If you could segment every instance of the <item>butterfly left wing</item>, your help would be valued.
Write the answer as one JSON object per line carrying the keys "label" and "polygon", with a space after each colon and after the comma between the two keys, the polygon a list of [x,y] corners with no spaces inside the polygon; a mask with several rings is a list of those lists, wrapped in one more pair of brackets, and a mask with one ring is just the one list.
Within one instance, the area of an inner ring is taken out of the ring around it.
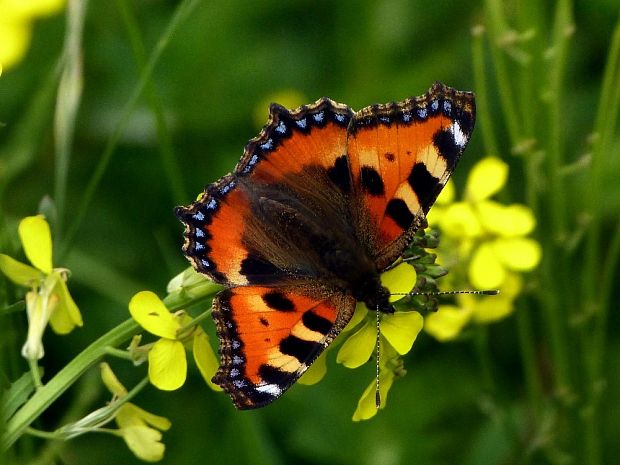
{"label": "butterfly left wing", "polygon": [[355,114],[349,126],[347,142],[347,150],[355,192],[359,203],[357,218],[359,231],[367,231],[363,239],[374,253],[379,270],[389,266],[402,252],[409,242],[413,233],[425,223],[425,216],[456,166],[473,130],[475,115],[474,94],[458,91],[437,82],[426,94],[399,102],[366,107]]}
{"label": "butterfly left wing", "polygon": [[308,292],[300,292],[300,288],[244,286],[224,290],[214,298],[213,314],[220,343],[221,365],[212,381],[221,386],[231,397],[236,407],[240,409],[249,409],[263,406],[275,400],[301,376],[324,349],[340,332],[350,320],[355,308],[355,298],[337,293],[321,297],[321,289],[315,289]]}

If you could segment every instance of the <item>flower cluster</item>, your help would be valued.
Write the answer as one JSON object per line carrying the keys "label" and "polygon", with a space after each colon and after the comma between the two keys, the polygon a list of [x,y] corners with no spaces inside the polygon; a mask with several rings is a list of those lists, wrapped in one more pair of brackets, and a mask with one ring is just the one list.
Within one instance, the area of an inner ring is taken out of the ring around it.
{"label": "flower cluster", "polygon": [[113,402],[123,402],[121,406],[113,412],[113,417],[119,430],[108,431],[114,434],[120,435],[126,443],[129,449],[139,458],[145,461],[154,462],[162,459],[166,446],[160,442],[162,437],[161,431],[166,431],[170,428],[171,424],[167,418],[152,414],[132,403],[123,401],[128,395],[128,391],[120,382],[106,362],[100,365],[102,379],[105,385],[114,397]]}
{"label": "flower cluster", "polygon": [[66,283],[68,275],[68,270],[61,268],[52,268],[52,239],[49,225],[42,215],[23,218],[19,224],[18,233],[26,256],[32,265],[24,264],[4,254],[0,254],[0,271],[16,284],[30,289],[26,295],[26,306],[29,325],[27,339],[22,349],[22,355],[29,360],[37,360],[43,357],[44,353],[42,339],[45,328],[49,322],[55,333],[66,334],[72,331],[75,327],[83,324],[80,312],[69,292]]}
{"label": "flower cluster", "polygon": [[[211,379],[218,367],[218,362],[207,335],[199,324],[183,311],[171,313],[164,302],[151,291],[142,291],[133,296],[129,304],[129,311],[134,320],[150,333],[160,338],[156,341],[139,347],[140,337],[134,340],[130,349],[135,360],[139,360],[145,352],[148,359],[148,378],[154,386],[162,390],[176,390],[185,383],[187,375],[187,367],[186,350],[190,350],[201,374],[209,386],[215,390],[221,390],[218,386],[212,383]],[[200,292],[212,292],[215,286],[190,269],[173,278],[169,287],[170,297],[180,293],[192,293],[192,288],[201,287]]]}
{"label": "flower cluster", "polygon": [[32,23],[35,18],[54,14],[60,11],[65,5],[65,0],[0,0],[0,45],[0,72],[2,67],[9,68],[21,61],[28,49],[31,40],[32,30]]}
{"label": "flower cluster", "polygon": [[443,235],[439,261],[451,270],[448,281],[453,289],[500,289],[500,295],[490,298],[467,295],[458,295],[455,305],[442,305],[437,312],[426,316],[425,330],[439,340],[444,341],[456,338],[469,322],[484,323],[496,321],[512,313],[514,300],[522,289],[521,273],[534,269],[540,261],[542,252],[539,243],[527,236],[534,230],[536,222],[532,212],[528,207],[520,204],[504,205],[490,198],[503,188],[508,178],[508,166],[497,157],[486,157],[475,165],[468,177],[462,201],[454,201],[454,187],[448,183],[428,217],[431,227],[438,228]]}

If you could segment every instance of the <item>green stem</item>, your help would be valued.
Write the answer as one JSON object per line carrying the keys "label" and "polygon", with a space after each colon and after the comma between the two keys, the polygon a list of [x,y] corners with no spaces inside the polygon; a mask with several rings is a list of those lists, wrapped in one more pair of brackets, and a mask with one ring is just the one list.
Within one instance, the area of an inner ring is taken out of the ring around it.
{"label": "green stem", "polygon": [[54,123],[55,146],[56,158],[55,163],[54,196],[57,215],[57,219],[55,232],[56,238],[60,237],[64,221],[65,207],[68,173],[75,128],[76,117],[80,101],[82,90],[82,34],[87,2],[78,0],[72,0],[68,2],[67,21],[67,30],[63,52],[64,66],[58,90]]}
{"label": "green stem", "polygon": [[539,372],[535,349],[535,340],[532,328],[532,324],[528,309],[521,301],[518,301],[516,315],[519,345],[527,390],[532,412],[535,421],[537,424],[542,416],[543,404],[543,396],[542,385]]}
{"label": "green stem", "polygon": [[28,359],[28,363],[29,367],[33,380],[34,385],[36,389],[39,389],[43,386],[40,373],[40,369],[38,365],[38,361],[34,359]]}
{"label": "green stem", "polygon": [[76,210],[76,214],[73,222],[69,228],[60,254],[61,258],[69,249],[83,221],[91,202],[119,141],[133,112],[135,106],[144,89],[150,80],[155,67],[175,32],[188,17],[198,4],[200,0],[184,0],[177,8],[171,20],[151,54],[138,82],[134,88],[130,97],[123,109],[115,127],[109,139],[92,176],[82,194],[82,201]]}
{"label": "green stem", "polygon": [[133,361],[133,360],[130,353],[126,350],[118,349],[114,347],[107,347],[105,350],[106,354],[122,359],[126,360]]}
{"label": "green stem", "polygon": [[107,348],[111,346],[117,346],[138,332],[139,326],[130,318],[96,340],[70,362],[61,370],[46,384],[37,391],[8,422],[6,429],[0,443],[0,449],[6,450],[22,435],[25,430],[34,420],[40,416],[45,409],[74,383],[85,371],[101,359],[106,353]]}
{"label": "green stem", "polygon": [[[149,79],[146,85],[145,91],[155,120],[157,131],[161,160],[164,171],[168,179],[168,185],[171,190],[172,199],[178,204],[187,200],[187,195],[182,175],[174,153],[172,141],[170,133],[164,117],[163,107],[157,92],[153,80]],[[139,69],[142,73],[147,65],[146,55],[143,43],[135,16],[128,1],[126,0],[116,0],[117,7],[121,13],[130,41],[135,59]]]}
{"label": "green stem", "polygon": [[511,83],[511,74],[501,43],[501,38],[511,30],[508,26],[504,17],[502,1],[497,0],[485,0],[487,24],[489,29],[489,37],[491,44],[490,50],[495,68],[495,76],[497,80],[504,118],[506,122],[511,141],[513,146],[517,145],[520,141],[522,135],[520,130],[519,115]]}
{"label": "green stem", "polygon": [[472,34],[473,38],[472,45],[472,55],[474,78],[476,93],[476,115],[479,120],[479,125],[482,133],[485,153],[489,155],[498,156],[500,153],[495,136],[495,131],[489,105],[488,88],[485,77],[484,50],[484,31],[483,26],[475,26]]}
{"label": "green stem", "polygon": [[30,427],[27,427],[24,431],[25,433],[35,437],[37,437],[49,440],[54,440],[58,439],[56,434],[54,433],[56,432],[49,432],[38,430],[34,428]]}

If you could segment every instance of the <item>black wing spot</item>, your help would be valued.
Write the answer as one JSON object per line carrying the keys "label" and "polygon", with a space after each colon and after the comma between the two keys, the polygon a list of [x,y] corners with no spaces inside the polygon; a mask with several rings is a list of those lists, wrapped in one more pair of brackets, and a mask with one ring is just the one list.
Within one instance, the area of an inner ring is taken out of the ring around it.
{"label": "black wing spot", "polygon": [[413,167],[408,177],[408,181],[412,189],[416,194],[421,205],[426,212],[429,207],[430,209],[429,201],[434,200],[437,187],[439,183],[439,179],[430,174],[424,163],[416,163]]}
{"label": "black wing spot", "polygon": [[374,168],[367,166],[363,166],[361,169],[361,183],[364,190],[370,194],[374,196],[381,196],[385,194],[384,188],[384,184],[379,173]]}
{"label": "black wing spot", "polygon": [[295,311],[295,306],[293,302],[281,293],[276,291],[270,291],[262,296],[263,301],[271,308],[275,310],[286,312]]}
{"label": "black wing spot", "polygon": [[307,341],[293,335],[290,335],[283,339],[282,339],[279,345],[280,350],[283,354],[292,356],[298,359],[302,363],[313,358],[313,355],[319,352],[324,347],[320,344],[313,341]]}
{"label": "black wing spot", "polygon": [[350,169],[346,155],[342,155],[335,160],[334,166],[327,170],[327,174],[330,180],[344,193],[349,193],[351,189]]}
{"label": "black wing spot", "polygon": [[395,154],[391,152],[388,152],[384,153],[384,156],[388,161],[393,162],[395,159]]}
{"label": "black wing spot", "polygon": [[388,202],[386,209],[386,214],[394,220],[398,226],[405,230],[406,230],[413,224],[414,216],[403,199],[398,198],[394,198]]}
{"label": "black wing spot", "polygon": [[272,281],[277,277],[283,275],[283,271],[271,263],[258,256],[253,253],[249,253],[247,257],[241,261],[241,266],[240,273],[246,277],[251,284],[258,284]]}
{"label": "black wing spot", "polygon": [[453,133],[447,129],[443,129],[436,132],[433,137],[433,142],[439,153],[446,161],[449,169],[453,169],[460,153],[460,148],[456,145]]}
{"label": "black wing spot", "polygon": [[305,311],[302,317],[302,321],[305,326],[312,331],[318,332],[323,335],[327,335],[333,326],[331,321],[325,318],[318,315],[312,311]]}
{"label": "black wing spot", "polygon": [[259,320],[262,325],[266,327],[270,326],[269,325],[269,323],[267,319],[263,317],[260,317]]}

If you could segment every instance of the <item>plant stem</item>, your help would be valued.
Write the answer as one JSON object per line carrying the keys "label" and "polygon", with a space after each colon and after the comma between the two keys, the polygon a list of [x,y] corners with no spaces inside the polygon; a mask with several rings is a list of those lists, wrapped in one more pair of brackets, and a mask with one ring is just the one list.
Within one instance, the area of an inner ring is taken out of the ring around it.
{"label": "plant stem", "polygon": [[141,74],[139,81],[134,88],[130,97],[123,109],[115,127],[109,139],[92,176],[82,194],[82,200],[76,211],[75,218],[67,232],[60,255],[62,257],[69,249],[87,212],[91,202],[119,141],[133,112],[135,106],[138,100],[150,79],[157,63],[177,29],[190,15],[200,0],[184,0],[177,8],[172,18],[157,44]]}
{"label": "plant stem", "polygon": [[57,218],[55,233],[57,238],[61,237],[64,223],[66,194],[68,174],[75,128],[75,122],[82,91],[82,34],[87,1],[72,0],[68,2],[67,19],[67,29],[63,53],[63,70],[59,85],[54,122],[55,154],[54,200],[56,206]]}
{"label": "plant stem", "polygon": [[32,377],[34,385],[36,389],[40,389],[43,385],[41,379],[40,370],[38,365],[38,361],[34,359],[28,359],[28,363],[29,367]]}
{"label": "plant stem", "polygon": [[114,328],[95,341],[71,361],[46,384],[37,391],[8,422],[6,429],[0,443],[0,448],[4,450],[9,448],[23,433],[28,426],[55,400],[64,392],[89,368],[102,358],[106,353],[107,348],[111,346],[117,346],[129,338],[138,331],[139,327],[133,320],[129,319]]}

